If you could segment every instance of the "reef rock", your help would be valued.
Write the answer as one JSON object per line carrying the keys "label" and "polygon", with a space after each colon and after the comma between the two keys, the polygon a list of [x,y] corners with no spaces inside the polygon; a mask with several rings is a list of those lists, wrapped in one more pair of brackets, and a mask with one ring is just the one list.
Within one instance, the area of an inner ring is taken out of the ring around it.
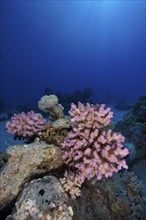
{"label": "reef rock", "polygon": [[27,144],[21,145],[15,145],[8,148],[8,152],[7,152],[10,156],[10,157],[7,163],[2,170],[0,174],[0,210],[6,208],[16,199],[23,188],[25,183],[26,183],[38,176],[46,173],[51,170],[55,169],[61,166],[62,164],[61,156],[61,152],[60,148],[55,146],[56,145],[47,145],[46,143],[42,142],[38,142],[25,145]]}
{"label": "reef rock", "polygon": [[45,176],[45,177],[34,180],[27,184],[26,185],[24,189],[18,198],[17,202],[16,202],[14,210],[12,214],[12,219],[17,220],[28,220],[28,219],[32,220],[41,219],[45,219],[45,216],[47,217],[46,219],[57,219],[58,214],[59,215],[59,219],[70,220],[72,219],[72,216],[71,207],[66,205],[66,201],[67,199],[61,186],[61,184],[59,180],[55,177],[51,176]]}
{"label": "reef rock", "polygon": [[106,178],[102,180],[92,180],[92,184],[88,182],[83,185],[81,192],[81,196],[77,198],[77,200],[72,203],[71,206],[73,209],[73,220],[102,220],[137,220],[141,219],[142,220],[146,219],[145,213],[146,209],[144,208],[145,204],[143,198],[145,193],[141,182],[134,173],[125,171],[122,176],[118,173],[116,173],[110,178]]}
{"label": "reef rock", "polygon": [[2,153],[4,152],[0,151],[0,171],[4,165],[8,160],[9,159],[9,155],[6,153]]}
{"label": "reef rock", "polygon": [[143,201],[144,191],[140,181],[133,173],[129,172],[124,172],[122,175],[118,173],[109,178],[100,181],[95,179],[89,182],[85,182],[81,190],[81,195],[75,199],[71,199],[64,191],[61,184],[57,178],[52,176],[45,176],[45,177],[33,180],[31,182],[24,185],[24,188],[19,195],[12,212],[6,219],[7,220],[74,220],[118,220],[143,220],[145,219],[144,200]]}
{"label": "reef rock", "polygon": [[71,126],[71,121],[69,117],[66,117],[58,119],[53,123],[53,128],[57,130],[65,129],[69,129]]}

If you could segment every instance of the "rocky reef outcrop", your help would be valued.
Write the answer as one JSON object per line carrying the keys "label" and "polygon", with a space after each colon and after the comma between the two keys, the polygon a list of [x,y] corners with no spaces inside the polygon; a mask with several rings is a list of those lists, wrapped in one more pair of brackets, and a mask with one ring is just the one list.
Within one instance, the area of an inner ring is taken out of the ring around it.
{"label": "rocky reef outcrop", "polygon": [[132,109],[126,114],[125,115],[122,120],[118,122],[116,126],[116,130],[122,132],[122,133],[126,138],[127,141],[132,142],[134,143],[137,148],[145,148],[146,146],[146,96],[142,96],[132,105]]}
{"label": "rocky reef outcrop", "polygon": [[[49,113],[52,119],[44,124],[43,128],[35,133],[35,137],[28,136],[26,144],[10,146],[7,151],[7,160],[2,164],[2,168],[0,174],[0,220],[15,220],[98,220],[144,220],[146,216],[145,203],[145,193],[141,181],[131,172],[122,170],[122,168],[128,168],[127,164],[126,157],[129,152],[127,148],[123,145],[124,137],[117,133],[112,132],[109,126],[111,115],[110,108],[105,108],[105,105],[93,105],[80,103],[76,107],[73,103],[70,113],[71,118],[63,116],[63,107],[61,113],[54,108],[53,113],[49,110],[52,109],[52,104],[60,108],[58,101],[55,96],[50,96],[49,100],[43,99],[39,105]],[[14,119],[13,125],[17,124]],[[17,126],[14,135],[17,133]],[[100,170],[98,165],[100,162]]]}
{"label": "rocky reef outcrop", "polygon": [[25,183],[28,182],[33,179],[40,175],[42,175],[49,171],[53,169],[55,169],[62,165],[61,152],[59,148],[53,145],[47,145],[46,143],[40,142],[38,143],[34,143],[26,145],[27,144],[21,145],[16,145],[8,148],[8,153],[10,157],[8,161],[2,170],[0,176],[0,210],[1,210],[9,206],[17,197],[23,188]]}
{"label": "rocky reef outcrop", "polygon": [[62,219],[72,219],[72,216],[70,210],[70,206],[66,204],[66,200],[65,195],[60,182],[56,177],[50,176],[44,176],[46,177],[36,179],[31,181],[31,182],[26,184],[24,189],[21,193],[16,202],[15,207],[12,214],[8,217],[16,220],[37,219],[41,219],[45,214],[45,212],[51,219],[56,218],[57,220],[58,211],[61,218]]}

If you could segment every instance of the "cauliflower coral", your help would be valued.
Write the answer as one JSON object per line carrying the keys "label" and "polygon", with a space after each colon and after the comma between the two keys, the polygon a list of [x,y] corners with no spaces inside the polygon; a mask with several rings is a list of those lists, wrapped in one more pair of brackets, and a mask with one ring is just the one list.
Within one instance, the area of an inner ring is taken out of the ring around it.
{"label": "cauliflower coral", "polygon": [[81,184],[87,179],[89,180],[94,177],[100,179],[104,177],[108,177],[113,175],[113,172],[117,172],[123,168],[127,169],[128,167],[124,159],[123,158],[129,154],[128,149],[123,146],[123,143],[125,139],[120,133],[112,132],[112,130],[108,128],[108,126],[113,115],[110,108],[105,108],[105,105],[95,105],[87,103],[85,106],[79,101],[78,106],[72,103],[69,113],[71,117],[72,124],[72,130],[68,134],[61,145],[62,147],[62,158],[65,163],[71,167],[76,168],[77,172],[77,178],[79,183]]}
{"label": "cauliflower coral", "polygon": [[15,137],[21,137],[25,138],[30,137],[37,134],[37,133],[43,129],[46,122],[46,121],[42,116],[41,114],[33,113],[35,112],[31,111],[26,113],[23,112],[19,114],[14,114],[11,118],[11,120],[6,123],[6,128],[9,133],[15,135]]}
{"label": "cauliflower coral", "polygon": [[57,96],[53,95],[48,95],[50,96],[45,95],[45,97],[44,95],[38,103],[38,108],[44,112],[48,112],[48,110],[58,104],[58,100]]}
{"label": "cauliflower coral", "polygon": [[47,113],[48,111],[50,115],[49,118],[52,120],[56,120],[60,118],[63,118],[64,116],[63,110],[64,110],[63,106],[62,105],[58,103],[58,99],[56,95],[45,95],[45,97],[44,95],[38,103],[38,108],[42,111]]}

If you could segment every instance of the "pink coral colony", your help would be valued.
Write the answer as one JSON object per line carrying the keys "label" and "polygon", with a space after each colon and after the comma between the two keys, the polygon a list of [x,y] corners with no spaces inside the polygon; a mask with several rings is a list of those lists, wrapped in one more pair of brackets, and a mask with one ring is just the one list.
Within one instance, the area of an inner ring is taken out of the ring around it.
{"label": "pink coral colony", "polygon": [[22,137],[30,137],[34,135],[38,132],[44,128],[44,125],[46,121],[42,116],[41,114],[33,113],[35,112],[31,111],[26,113],[23,112],[19,114],[14,114],[11,118],[11,120],[6,123],[6,128],[8,132],[15,135],[15,136]]}
{"label": "pink coral colony", "polygon": [[117,172],[123,168],[127,169],[128,167],[124,159],[123,158],[129,154],[128,149],[123,146],[123,143],[125,139],[120,133],[112,132],[112,130],[107,127],[110,123],[110,121],[113,115],[110,108],[105,108],[105,105],[101,105],[97,104],[95,105],[87,103],[88,104],[84,105],[79,101],[78,106],[72,103],[69,113],[71,117],[72,124],[72,129],[64,140],[62,144],[62,158],[65,163],[72,167],[77,168],[77,177],[80,184],[82,184],[86,179],[90,179],[94,177],[100,179],[104,177],[108,177],[113,175],[113,172]]}
{"label": "pink coral colony", "polygon": [[[75,197],[81,194],[79,189],[82,183],[87,179],[89,180],[94,177],[98,179],[102,179],[104,177],[108,177],[112,176],[114,172],[117,172],[123,168],[127,169],[128,167],[125,160],[123,158],[129,154],[128,149],[123,146],[123,143],[125,139],[120,133],[113,132],[109,127],[110,122],[113,115],[110,108],[106,108],[104,104],[100,105],[98,104],[94,105],[88,103],[85,105],[78,101],[78,106],[72,103],[69,113],[71,117],[72,129],[64,139],[61,145],[62,151],[62,158],[65,163],[77,171],[73,177],[70,173],[66,173],[64,177],[61,181],[65,188],[71,195]],[[14,114],[11,118],[11,120],[6,123],[6,128],[9,133],[13,134],[17,137],[21,137],[26,138],[35,135],[44,128],[46,122],[43,118],[41,114],[37,114],[32,111],[26,113]],[[72,177],[74,184],[71,184]]]}

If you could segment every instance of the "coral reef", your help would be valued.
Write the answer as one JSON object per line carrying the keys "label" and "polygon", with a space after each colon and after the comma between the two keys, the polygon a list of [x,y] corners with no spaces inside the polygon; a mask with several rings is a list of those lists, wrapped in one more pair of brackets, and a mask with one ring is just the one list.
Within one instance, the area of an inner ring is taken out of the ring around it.
{"label": "coral reef", "polygon": [[52,90],[54,89],[47,88],[45,89],[44,94],[49,96],[51,94],[55,94],[58,98],[64,107],[65,113],[67,114],[70,108],[70,105],[72,102],[76,104],[77,104],[79,100],[80,101],[83,103],[91,102],[91,97],[93,93],[92,89],[87,87],[82,90],[78,89],[73,92],[74,93],[69,94],[57,91]]}
{"label": "coral reef", "polygon": [[139,122],[135,123],[131,129],[132,134],[131,136],[131,140],[135,145],[136,147],[141,148],[145,148],[146,146],[146,134],[145,127],[145,123],[137,123]]}
{"label": "coral reef", "polygon": [[48,110],[58,104],[58,100],[57,96],[53,95],[48,95],[50,96],[45,95],[45,97],[44,95],[38,103],[38,108],[44,112],[48,112]]}
{"label": "coral reef", "polygon": [[21,193],[19,196],[15,205],[15,209],[13,213],[13,217],[15,220],[19,220],[34,219],[40,218],[40,212],[47,209],[51,214],[51,210],[55,209],[55,207],[57,208],[65,203],[65,195],[60,183],[58,179],[52,176],[46,176],[43,178],[39,178],[30,182],[29,184],[26,184],[25,188]]}
{"label": "coral reef", "polygon": [[38,135],[39,141],[44,141],[49,144],[52,143],[58,146],[60,146],[64,138],[65,137],[66,137],[71,126],[71,123],[69,119],[65,117],[66,118],[61,118],[56,120],[55,122],[51,123],[49,122],[45,125],[43,130],[39,132],[38,131]]}
{"label": "coral reef", "polygon": [[0,174],[0,210],[1,210],[11,205],[12,201],[14,201],[24,186],[24,184],[33,178],[42,174],[42,175],[49,171],[57,168],[61,166],[62,165],[61,154],[61,149],[53,145],[48,145],[43,142],[39,142],[41,143],[34,143],[26,145],[27,144],[21,145],[15,145],[11,147],[8,148],[8,152],[7,152],[10,156],[10,157],[7,163],[2,170]]}
{"label": "coral reef", "polygon": [[58,207],[54,204],[54,203],[50,205],[50,207],[43,211],[44,212],[39,213],[38,218],[37,220],[72,220],[73,215],[73,211],[71,206],[66,206],[68,205],[64,204]]}
{"label": "coral reef", "polygon": [[[103,179],[99,181],[94,181],[93,184],[95,188],[92,188],[93,192],[94,190],[95,201],[98,202],[97,209],[98,215],[96,214],[97,215],[99,220],[108,219],[112,219],[110,220],[116,219],[133,220],[144,219],[144,203],[143,199],[144,195],[144,190],[142,184],[135,174],[133,172],[125,171],[122,173],[114,173],[114,174],[111,178]],[[97,195],[101,199],[95,199]],[[105,213],[106,217],[104,219],[104,215]],[[80,197],[79,200],[81,199]],[[109,211],[110,213],[107,212]]]}
{"label": "coral reef", "polygon": [[45,97],[44,95],[38,103],[38,107],[41,111],[45,112],[49,112],[50,116],[50,119],[55,120],[56,120],[60,118],[64,117],[63,109],[64,111],[64,109],[62,105],[60,104],[58,104],[58,100],[57,96],[53,95],[48,95],[50,96],[45,95]]}
{"label": "coral reef", "polygon": [[[63,189],[57,178],[51,176],[47,176],[34,180],[27,184],[25,186],[18,198],[14,208],[10,219],[14,219],[13,217],[14,215],[18,217],[22,216],[22,219],[31,220],[35,219],[40,220],[47,220],[49,219],[54,220],[58,219],[71,220],[71,219],[76,220],[96,220],[94,219],[103,220],[140,220],[138,219],[144,220],[144,203],[142,197],[144,196],[142,187],[139,181],[136,185],[134,180],[138,178],[133,174],[127,172],[123,174],[115,173],[111,178],[107,178],[100,180],[89,181],[82,185],[81,192],[81,196],[74,200],[70,200],[63,190]],[[126,178],[127,174],[129,176],[134,176],[131,178]],[[38,218],[32,218],[38,213]],[[23,218],[29,214],[31,215],[27,218]],[[131,199],[131,195],[135,199]],[[133,210],[134,206],[137,209]]]}
{"label": "coral reef", "polygon": [[130,205],[131,203],[130,214],[131,219],[141,219],[141,216],[143,216],[144,205],[142,197],[144,197],[145,194],[144,189],[141,182],[133,172],[124,172],[122,180],[122,184],[124,193],[125,193],[128,198],[128,201]]}
{"label": "coral reef", "polygon": [[6,162],[7,164],[8,158],[9,160],[10,155],[6,153],[4,153],[0,151],[0,171]]}
{"label": "coral reef", "polygon": [[137,148],[139,148],[146,147],[146,96],[141,96],[133,105],[131,111],[126,114],[121,121],[118,122],[115,128],[116,131],[120,131],[125,136],[127,141],[132,142],[134,143]]}
{"label": "coral reef", "polygon": [[111,129],[106,129],[110,122],[111,117],[113,115],[109,108],[105,108],[105,105],[90,105],[88,102],[85,107],[80,101],[77,106],[72,103],[71,108],[69,112],[71,116],[71,121],[75,123],[72,126],[72,130],[68,134],[63,143],[61,144],[62,148],[62,158],[65,163],[70,166],[77,169],[77,176],[79,183],[83,183],[85,179],[92,179],[95,175],[98,180],[104,177],[108,177],[113,175],[113,172],[117,172],[123,168],[128,168],[124,159],[122,158],[128,155],[128,149],[123,147],[124,138],[121,134],[117,133],[112,133]]}
{"label": "coral reef", "polygon": [[81,185],[82,184],[79,184],[77,179],[74,173],[70,171],[71,172],[65,172],[64,177],[59,179],[61,180],[60,181],[65,192],[69,194],[70,195],[72,199],[77,199],[75,198],[81,195],[81,189],[80,191]]}
{"label": "coral reef", "polygon": [[[79,101],[78,106],[72,103],[69,113],[71,117],[65,117],[63,113],[63,108],[58,102],[58,98],[52,95],[41,99],[38,106],[45,112],[49,113],[51,121],[46,122],[40,114],[30,113],[37,115],[32,120],[26,113],[16,114],[12,117],[11,121],[7,123],[7,131],[17,136],[25,138],[31,134],[26,132],[27,128],[35,138],[30,140],[34,141],[29,144],[16,145],[9,147],[7,152],[8,158],[0,173],[0,212],[1,219],[12,220],[80,220],[124,220],[144,220],[145,211],[144,204],[144,199],[145,195],[141,183],[133,173],[123,171],[117,172],[123,168],[128,168],[125,159],[129,152],[126,146],[123,145],[125,138],[119,133],[112,131],[111,119],[113,115],[110,109],[103,105],[83,104]],[[136,156],[132,145],[128,145],[131,153],[131,158]],[[38,123],[38,116],[43,123]],[[19,124],[23,124],[21,130]],[[40,130],[34,131],[34,127]]]}
{"label": "coral reef", "polygon": [[37,135],[37,133],[43,129],[46,122],[46,121],[42,116],[41,114],[35,113],[32,111],[25,113],[23,112],[19,114],[14,114],[11,118],[11,120],[6,123],[6,128],[9,133],[15,135],[15,138],[20,138],[18,139],[25,138],[29,138],[33,136]]}

